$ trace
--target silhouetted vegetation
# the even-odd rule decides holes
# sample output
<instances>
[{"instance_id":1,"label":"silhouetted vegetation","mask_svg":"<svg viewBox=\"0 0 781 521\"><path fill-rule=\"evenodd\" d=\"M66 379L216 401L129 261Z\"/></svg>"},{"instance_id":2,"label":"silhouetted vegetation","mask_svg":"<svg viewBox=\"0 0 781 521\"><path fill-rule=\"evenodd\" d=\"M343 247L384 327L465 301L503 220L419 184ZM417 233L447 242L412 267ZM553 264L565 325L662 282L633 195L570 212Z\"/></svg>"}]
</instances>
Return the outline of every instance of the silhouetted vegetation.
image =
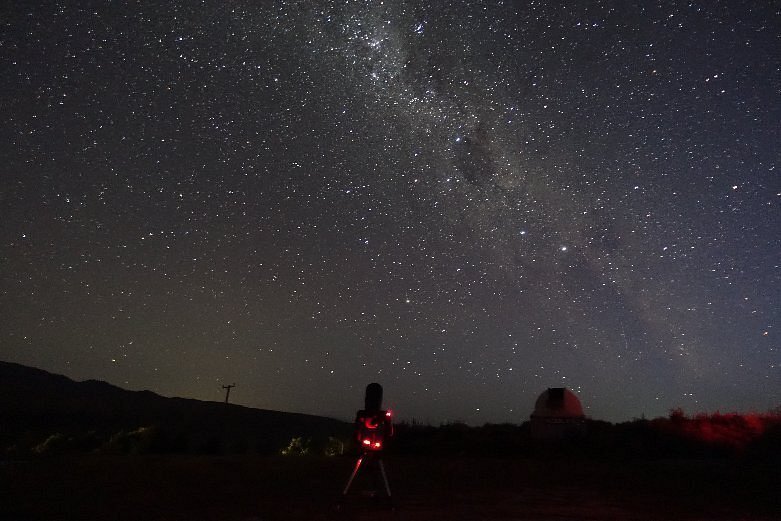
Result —
<instances>
[{"instance_id":1,"label":"silhouetted vegetation","mask_svg":"<svg viewBox=\"0 0 781 521\"><path fill-rule=\"evenodd\" d=\"M616 424L600 421L588 421L584 434L561 440L536 440L531 437L529 424L487 424L475 427L459 423L451 423L435 426L403 422L397 425L395 437L390 440L389 451L394 454L413 455L485 457L590 456L605 458L714 458L737 457L781 461L781 414L774 412L763 414L704 414L688 417L680 411L674 411L668 418L644 419ZM335 456L358 451L350 442L349 431L346 427L337 435L304 431L286 438L265 438L263 432L187 431L156 425L149 425L102 433L92 430L84 432L55 432L33 436L28 432L16 439L5 437L2 447L6 457L45 456L79 453L95 453L128 455L151 454L279 454L291 456Z\"/></svg>"},{"instance_id":2,"label":"silhouetted vegetation","mask_svg":"<svg viewBox=\"0 0 781 521\"><path fill-rule=\"evenodd\" d=\"M396 427L397 434L390 447L392 451L405 454L523 457L539 455L576 455L621 458L695 458L744 457L770 459L781 459L781 414L778 410L762 414L712 413L688 417L677 408L667 418L641 419L615 424L602 421L588 420L584 432L561 440L540 440L531 438L529 422L520 425L494 424L472 427L459 423L444 424L438 427L403 422Z\"/></svg>"},{"instance_id":3,"label":"silhouetted vegetation","mask_svg":"<svg viewBox=\"0 0 781 521\"><path fill-rule=\"evenodd\" d=\"M287 456L304 456L312 454L312 444L311 439L300 436L292 438L287 446L281 450L281 454Z\"/></svg>"},{"instance_id":4,"label":"silhouetted vegetation","mask_svg":"<svg viewBox=\"0 0 781 521\"><path fill-rule=\"evenodd\" d=\"M315 456L353 454L358 450L350 443L352 424L320 417L252 409L230 404L161 397L149 392L130 392L99 382L73 382L67 378L12 364L0 363L0 456L7 458L41 457L85 453L132 455L149 454L275 454ZM400 422L388 446L390 453L415 456L524 457L577 456L620 459L705 458L741 457L766 461L781 461L781 409L762 414L700 414L690 417L678 408L665 418L642 419L616 424L589 419L583 432L560 440L541 440L532 438L530 424L490 424L474 427L457 422L436 426Z\"/></svg>"}]
</instances>

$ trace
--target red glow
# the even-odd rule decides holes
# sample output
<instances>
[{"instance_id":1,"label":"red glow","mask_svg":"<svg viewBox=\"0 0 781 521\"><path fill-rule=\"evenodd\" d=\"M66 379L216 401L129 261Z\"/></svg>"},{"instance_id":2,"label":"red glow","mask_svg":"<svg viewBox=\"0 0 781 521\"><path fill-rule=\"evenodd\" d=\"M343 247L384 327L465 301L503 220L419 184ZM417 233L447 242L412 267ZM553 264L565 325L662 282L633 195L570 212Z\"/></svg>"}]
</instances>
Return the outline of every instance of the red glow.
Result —
<instances>
[{"instance_id":1,"label":"red glow","mask_svg":"<svg viewBox=\"0 0 781 521\"><path fill-rule=\"evenodd\" d=\"M742 414L736 413L723 414L718 412L710 414L698 414L692 417L687 417L681 409L674 409L671 413L669 418L659 418L651 422L662 430L713 445L719 445L739 450L746 448L749 444L761 437L767 429L781 421L781 415L774 413L759 414L755 413Z\"/></svg>"},{"instance_id":2,"label":"red glow","mask_svg":"<svg viewBox=\"0 0 781 521\"><path fill-rule=\"evenodd\" d=\"M381 443L379 442L375 442L374 445L375 448L379 448L381 447Z\"/></svg>"},{"instance_id":3,"label":"red glow","mask_svg":"<svg viewBox=\"0 0 781 521\"><path fill-rule=\"evenodd\" d=\"M368 439L364 439L363 442L363 444L369 446L371 445L371 441Z\"/></svg>"},{"instance_id":4,"label":"red glow","mask_svg":"<svg viewBox=\"0 0 781 521\"><path fill-rule=\"evenodd\" d=\"M386 412L386 417L390 418L391 416L391 411L389 410L387 411Z\"/></svg>"}]
</instances>

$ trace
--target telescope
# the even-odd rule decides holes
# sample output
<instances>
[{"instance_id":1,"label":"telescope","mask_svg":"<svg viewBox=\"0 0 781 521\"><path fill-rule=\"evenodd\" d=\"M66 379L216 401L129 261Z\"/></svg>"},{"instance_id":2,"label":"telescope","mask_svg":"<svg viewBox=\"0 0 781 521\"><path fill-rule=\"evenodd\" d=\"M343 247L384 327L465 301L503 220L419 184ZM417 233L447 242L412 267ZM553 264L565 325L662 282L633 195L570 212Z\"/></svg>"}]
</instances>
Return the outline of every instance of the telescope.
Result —
<instances>
[{"instance_id":1,"label":"telescope","mask_svg":"<svg viewBox=\"0 0 781 521\"><path fill-rule=\"evenodd\" d=\"M386 444L387 439L393 435L393 428L391 411L382 410L382 398L383 390L381 385L377 383L372 383L367 386L365 394L365 407L357 412L354 427L354 437L361 451L361 454L343 491L342 498L346 496L362 464L366 461L376 461L382 477L387 498L391 500L391 493L381 454Z\"/></svg>"},{"instance_id":2,"label":"telescope","mask_svg":"<svg viewBox=\"0 0 781 521\"><path fill-rule=\"evenodd\" d=\"M355 422L355 437L362 451L380 451L384 449L386 438L393 436L393 427L391 417L391 411L381 410L382 390L381 384L373 383L367 386L365 397L365 408L357 412Z\"/></svg>"}]
</instances>

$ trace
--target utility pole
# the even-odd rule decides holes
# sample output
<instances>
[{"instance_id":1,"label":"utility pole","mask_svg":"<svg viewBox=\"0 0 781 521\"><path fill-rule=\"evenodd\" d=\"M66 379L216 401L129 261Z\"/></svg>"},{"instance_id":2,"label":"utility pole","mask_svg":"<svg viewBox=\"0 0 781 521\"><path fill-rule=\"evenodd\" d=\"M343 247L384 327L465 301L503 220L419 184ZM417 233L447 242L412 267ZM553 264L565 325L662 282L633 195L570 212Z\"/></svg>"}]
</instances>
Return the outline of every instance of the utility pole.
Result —
<instances>
[{"instance_id":1,"label":"utility pole","mask_svg":"<svg viewBox=\"0 0 781 521\"><path fill-rule=\"evenodd\" d=\"M222 388L226 390L225 404L226 403L227 404L229 400L229 397L231 388L235 387L237 385L234 383L230 385L223 385Z\"/></svg>"}]
</instances>

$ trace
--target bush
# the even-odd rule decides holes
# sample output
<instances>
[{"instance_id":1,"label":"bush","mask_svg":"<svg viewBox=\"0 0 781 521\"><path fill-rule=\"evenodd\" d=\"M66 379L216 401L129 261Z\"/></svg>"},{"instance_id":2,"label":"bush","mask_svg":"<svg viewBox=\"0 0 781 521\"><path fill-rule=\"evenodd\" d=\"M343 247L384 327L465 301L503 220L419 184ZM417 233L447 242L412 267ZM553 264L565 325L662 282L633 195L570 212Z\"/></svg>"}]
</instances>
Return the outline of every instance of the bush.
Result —
<instances>
[{"instance_id":1,"label":"bush","mask_svg":"<svg viewBox=\"0 0 781 521\"><path fill-rule=\"evenodd\" d=\"M55 433L49 436L42 442L31 447L32 454L42 456L49 456L70 453L81 453L93 451L100 446L100 441L94 432L90 432L74 435L68 435L61 433ZM13 448L19 453L18 446Z\"/></svg>"},{"instance_id":2,"label":"bush","mask_svg":"<svg viewBox=\"0 0 781 521\"><path fill-rule=\"evenodd\" d=\"M101 448L101 452L112 454L122 454L126 455L147 454L153 451L158 435L158 430L154 427L140 427L133 431L121 431L114 434L110 438Z\"/></svg>"},{"instance_id":3,"label":"bush","mask_svg":"<svg viewBox=\"0 0 781 521\"><path fill-rule=\"evenodd\" d=\"M345 443L341 440L330 435L324 449L324 455L330 457L343 455L345 452Z\"/></svg>"},{"instance_id":4,"label":"bush","mask_svg":"<svg viewBox=\"0 0 781 521\"><path fill-rule=\"evenodd\" d=\"M287 446L281 450L281 454L287 456L300 456L309 455L311 452L311 448L312 442L310 438L298 437L293 437Z\"/></svg>"},{"instance_id":5,"label":"bush","mask_svg":"<svg viewBox=\"0 0 781 521\"><path fill-rule=\"evenodd\" d=\"M68 439L63 433L56 433L51 435L44 441L32 448L33 453L40 455L46 455L59 454L66 451L68 444Z\"/></svg>"}]
</instances>

